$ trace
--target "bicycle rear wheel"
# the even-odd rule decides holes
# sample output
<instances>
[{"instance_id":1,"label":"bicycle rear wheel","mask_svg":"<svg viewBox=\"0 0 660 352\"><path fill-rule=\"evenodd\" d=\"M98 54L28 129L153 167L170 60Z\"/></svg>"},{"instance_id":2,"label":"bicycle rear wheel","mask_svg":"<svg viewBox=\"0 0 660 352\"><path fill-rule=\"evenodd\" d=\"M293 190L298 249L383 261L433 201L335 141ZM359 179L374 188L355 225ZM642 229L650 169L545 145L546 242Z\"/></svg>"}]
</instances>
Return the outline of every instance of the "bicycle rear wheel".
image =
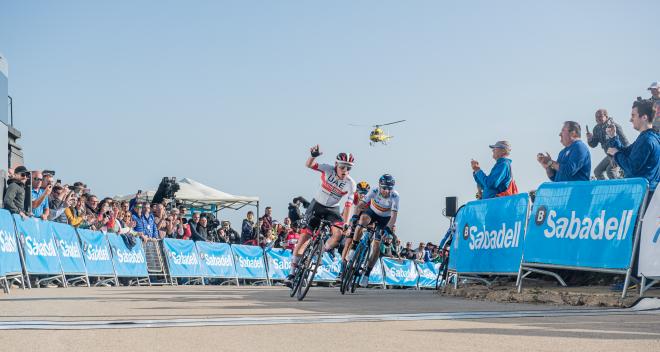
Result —
<instances>
[{"instance_id":1,"label":"bicycle rear wheel","mask_svg":"<svg viewBox=\"0 0 660 352\"><path fill-rule=\"evenodd\" d=\"M302 301L305 297L313 283L313 280L318 268L318 267L322 265L323 243L321 236L318 236L316 240L310 245L312 247L309 258L304 264L303 271L301 275L300 283L297 294L297 300Z\"/></svg>"}]
</instances>

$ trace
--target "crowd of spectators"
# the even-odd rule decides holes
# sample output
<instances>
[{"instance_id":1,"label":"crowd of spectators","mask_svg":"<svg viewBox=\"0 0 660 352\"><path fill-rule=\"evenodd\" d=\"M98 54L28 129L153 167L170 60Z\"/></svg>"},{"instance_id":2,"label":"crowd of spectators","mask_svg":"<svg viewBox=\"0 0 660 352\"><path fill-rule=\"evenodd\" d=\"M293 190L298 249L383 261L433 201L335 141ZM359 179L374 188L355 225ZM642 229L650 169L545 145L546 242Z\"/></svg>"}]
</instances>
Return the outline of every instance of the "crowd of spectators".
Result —
<instances>
[{"instance_id":1,"label":"crowd of spectators","mask_svg":"<svg viewBox=\"0 0 660 352\"><path fill-rule=\"evenodd\" d=\"M563 148L555 159L548 153L537 153L537 160L544 169L549 180L554 182L569 181L582 181L627 178L645 178L648 182L651 195L660 181L660 121L660 84L654 81L648 89L652 96L648 99L637 98L632 105L630 122L639 135L633 143L629 143L619 123L615 122L605 109L598 109L595 114L596 124L591 132L586 124L586 138L588 146L582 140L582 129L580 123L573 121L565 121L559 134ZM511 144L507 141L500 141L490 146L493 152L493 159L497 160L489 175L480 169L479 161L471 160L474 179L477 185L477 198L484 199L505 196L517 193L509 156L511 152ZM591 175L592 162L589 147L596 148L600 146L606 154L605 158L599 162Z\"/></svg>"}]
</instances>

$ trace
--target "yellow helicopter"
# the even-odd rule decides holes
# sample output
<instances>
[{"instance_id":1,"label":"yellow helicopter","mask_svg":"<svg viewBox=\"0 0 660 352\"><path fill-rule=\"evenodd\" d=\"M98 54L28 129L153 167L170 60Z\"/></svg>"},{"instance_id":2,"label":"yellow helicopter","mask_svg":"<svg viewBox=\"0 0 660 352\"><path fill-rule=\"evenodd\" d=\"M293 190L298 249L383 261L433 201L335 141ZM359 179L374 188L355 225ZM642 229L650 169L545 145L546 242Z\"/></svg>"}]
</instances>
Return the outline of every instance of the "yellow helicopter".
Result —
<instances>
[{"instance_id":1,"label":"yellow helicopter","mask_svg":"<svg viewBox=\"0 0 660 352\"><path fill-rule=\"evenodd\" d=\"M394 137L394 136L388 134L380 127L384 126L396 124L401 123L407 120L400 120L398 121L383 124L379 124L371 126L375 129L370 132L369 140L370 138L370 145L372 146L379 143L386 145L388 141ZM351 126L360 127L367 127L365 126L351 124Z\"/></svg>"}]
</instances>

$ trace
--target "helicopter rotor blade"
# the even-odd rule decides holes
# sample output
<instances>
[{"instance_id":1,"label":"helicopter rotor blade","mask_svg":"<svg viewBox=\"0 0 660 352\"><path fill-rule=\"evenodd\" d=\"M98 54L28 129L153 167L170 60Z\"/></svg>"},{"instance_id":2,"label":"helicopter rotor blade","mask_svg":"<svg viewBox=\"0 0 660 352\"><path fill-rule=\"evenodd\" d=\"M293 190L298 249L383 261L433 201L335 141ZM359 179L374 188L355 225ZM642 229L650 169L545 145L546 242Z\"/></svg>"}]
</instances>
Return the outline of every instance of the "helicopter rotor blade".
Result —
<instances>
[{"instance_id":1,"label":"helicopter rotor blade","mask_svg":"<svg viewBox=\"0 0 660 352\"><path fill-rule=\"evenodd\" d=\"M372 126L376 128L378 127L390 125L395 124L401 123L407 121L405 120L400 120L398 121L382 124Z\"/></svg>"},{"instance_id":2,"label":"helicopter rotor blade","mask_svg":"<svg viewBox=\"0 0 660 352\"><path fill-rule=\"evenodd\" d=\"M371 127L367 125L354 124L348 124L349 126L356 127Z\"/></svg>"}]
</instances>

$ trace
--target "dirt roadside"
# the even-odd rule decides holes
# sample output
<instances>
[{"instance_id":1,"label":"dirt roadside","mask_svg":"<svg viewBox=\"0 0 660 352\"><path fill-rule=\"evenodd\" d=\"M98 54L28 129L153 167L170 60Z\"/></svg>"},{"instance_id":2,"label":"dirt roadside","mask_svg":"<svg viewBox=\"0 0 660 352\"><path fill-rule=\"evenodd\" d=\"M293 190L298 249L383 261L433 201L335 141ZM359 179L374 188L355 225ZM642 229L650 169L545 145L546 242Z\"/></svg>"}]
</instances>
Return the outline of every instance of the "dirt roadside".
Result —
<instances>
[{"instance_id":1,"label":"dirt roadside","mask_svg":"<svg viewBox=\"0 0 660 352\"><path fill-rule=\"evenodd\" d=\"M461 297L468 299L512 303L543 304L594 307L619 307L623 308L632 306L639 298L639 288L629 289L625 298L621 300L621 291L612 291L609 286L564 287L558 286L523 287L522 293L518 293L514 283L505 283L489 287L479 284L467 284L461 285L456 289L447 286L446 291L438 294L445 296ZM660 297L660 290L653 290L645 292L645 297Z\"/></svg>"}]
</instances>

